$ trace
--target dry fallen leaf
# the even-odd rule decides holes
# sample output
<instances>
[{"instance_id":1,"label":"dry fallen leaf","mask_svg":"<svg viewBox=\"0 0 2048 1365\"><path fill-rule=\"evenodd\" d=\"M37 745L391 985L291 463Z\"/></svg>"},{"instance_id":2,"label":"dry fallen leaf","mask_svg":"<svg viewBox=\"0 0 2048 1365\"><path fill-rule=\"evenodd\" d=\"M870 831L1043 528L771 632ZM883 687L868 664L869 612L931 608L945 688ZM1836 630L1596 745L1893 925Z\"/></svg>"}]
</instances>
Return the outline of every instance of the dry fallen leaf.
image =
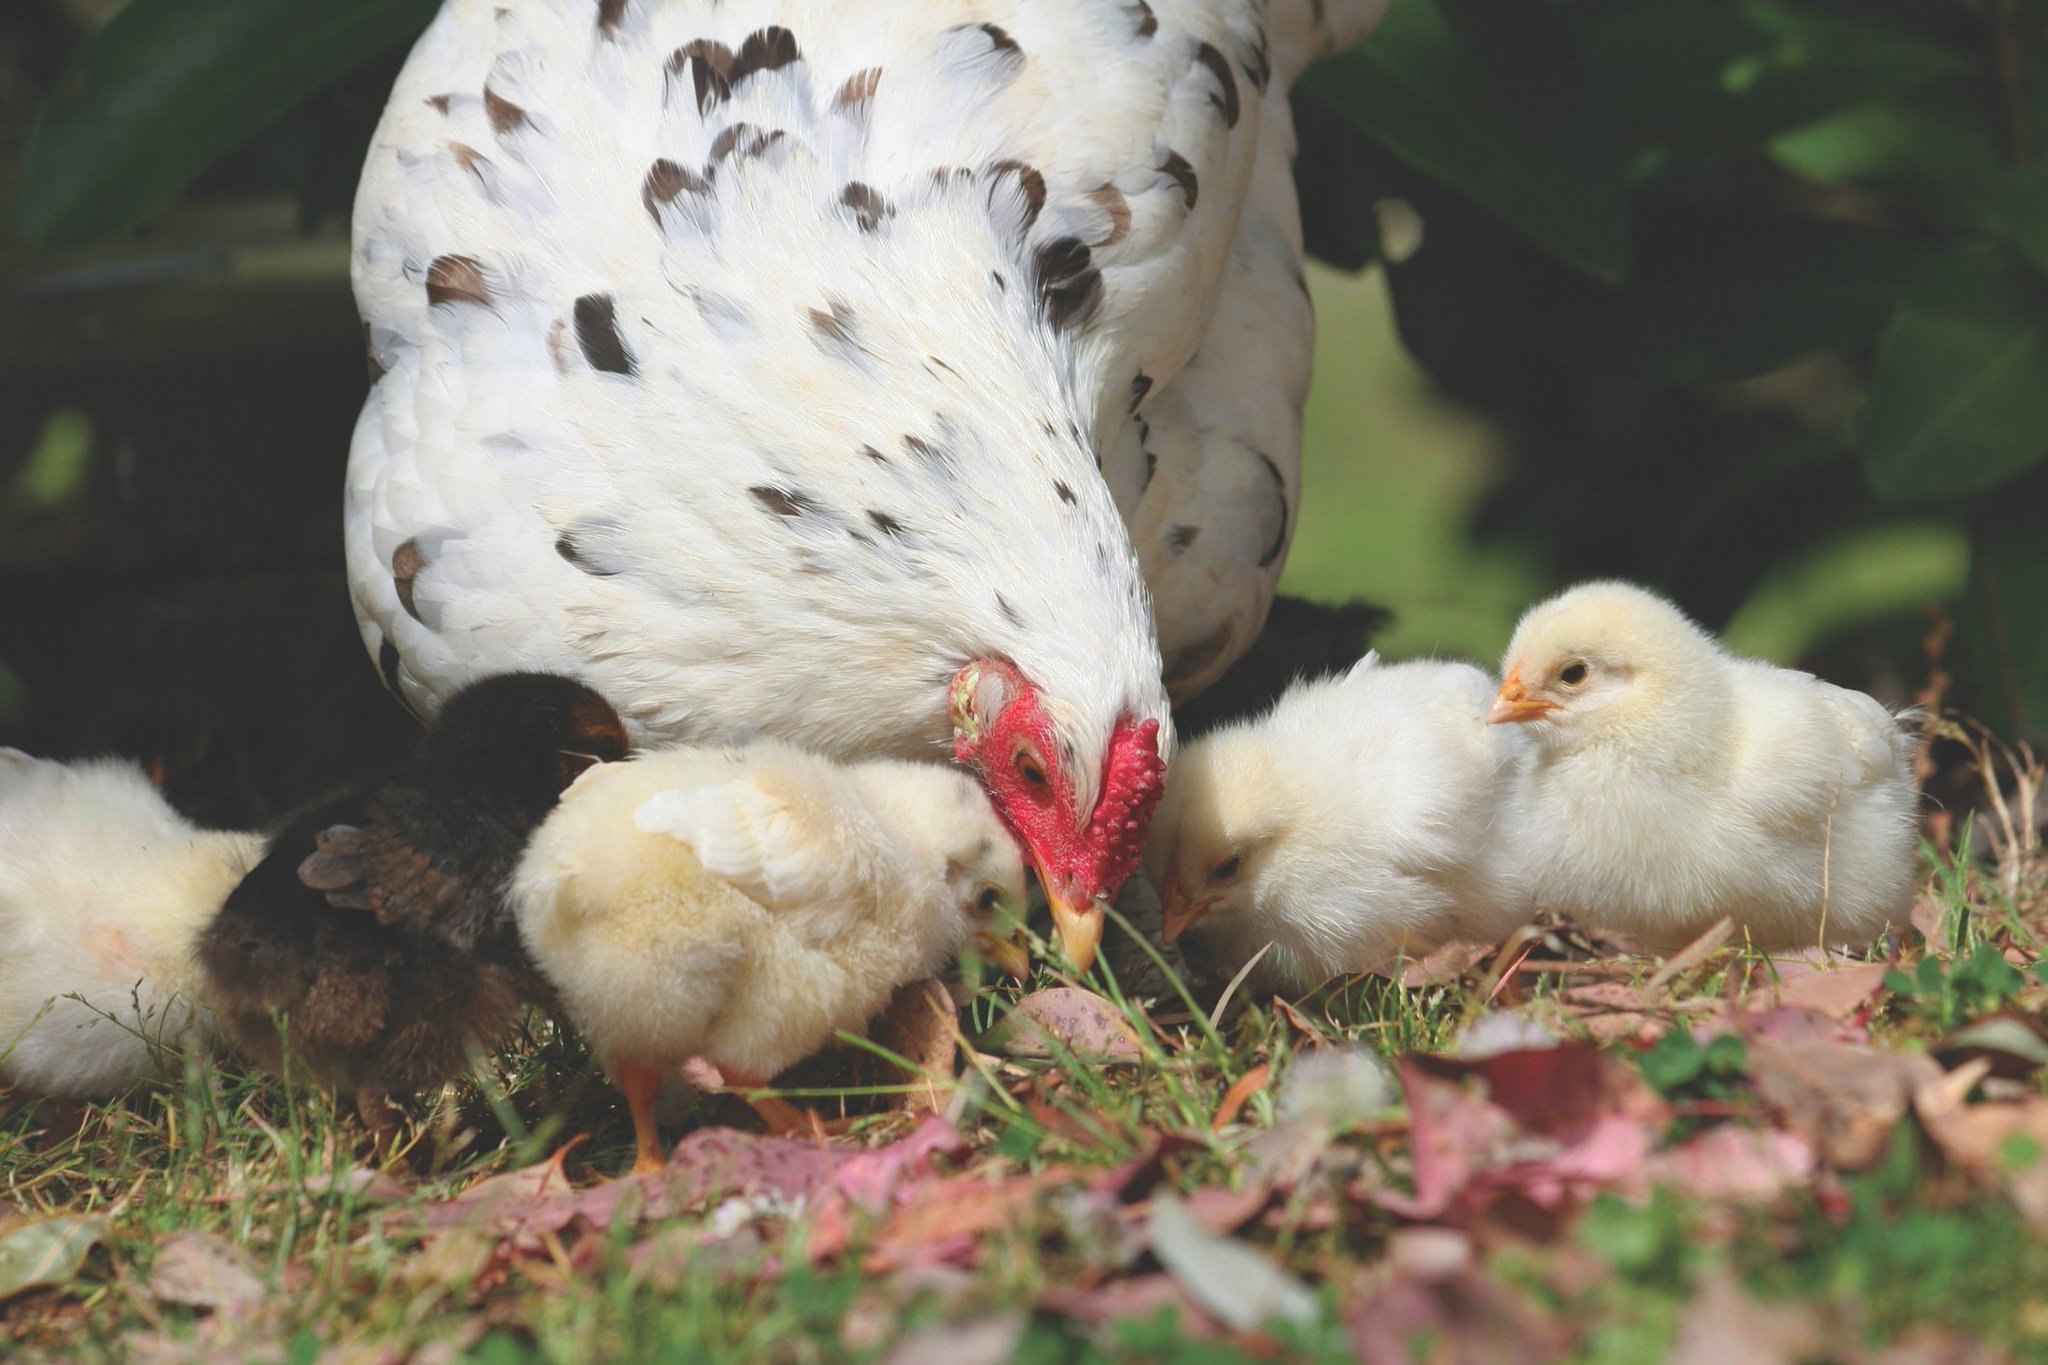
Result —
<instances>
[{"instance_id":1,"label":"dry fallen leaf","mask_svg":"<svg viewBox=\"0 0 2048 1365\"><path fill-rule=\"evenodd\" d=\"M1307 1325L1319 1316L1316 1296L1306 1285L1252 1245L1207 1231L1175 1195L1155 1195L1148 1224L1148 1242L1156 1258L1192 1297L1229 1328L1247 1332L1276 1320Z\"/></svg>"},{"instance_id":2,"label":"dry fallen leaf","mask_svg":"<svg viewBox=\"0 0 2048 1365\"><path fill-rule=\"evenodd\" d=\"M160 1242L148 1276L148 1289L159 1301L229 1313L260 1301L265 1293L264 1284L240 1249L214 1236L194 1231L173 1233Z\"/></svg>"},{"instance_id":3,"label":"dry fallen leaf","mask_svg":"<svg viewBox=\"0 0 2048 1365\"><path fill-rule=\"evenodd\" d=\"M912 983L898 990L884 1013L875 1020L868 1033L875 1043L914 1065L915 1071L903 1079L919 1088L898 1098L899 1107L914 1113L939 1111L950 1097L958 1034L957 1011L944 985L934 979Z\"/></svg>"},{"instance_id":4,"label":"dry fallen leaf","mask_svg":"<svg viewBox=\"0 0 2048 1365\"><path fill-rule=\"evenodd\" d=\"M1814 1010L1838 1021L1849 1019L1881 990L1890 966L1886 962L1825 966L1783 961L1774 964L1778 978L1753 986L1746 1003L1748 1009L1791 1008Z\"/></svg>"},{"instance_id":5,"label":"dry fallen leaf","mask_svg":"<svg viewBox=\"0 0 2048 1365\"><path fill-rule=\"evenodd\" d=\"M1830 1336L1816 1311L1809 1305L1782 1303L1767 1304L1745 1293L1729 1275L1720 1272L1709 1276L1682 1317L1670 1358L1671 1365L1721 1365L1738 1360L1746 1365L1791 1365L1826 1354Z\"/></svg>"},{"instance_id":6,"label":"dry fallen leaf","mask_svg":"<svg viewBox=\"0 0 2048 1365\"><path fill-rule=\"evenodd\" d=\"M79 1272L92 1248L107 1236L106 1220L96 1217L50 1217L11 1222L0 1228L0 1302L37 1287L61 1285Z\"/></svg>"},{"instance_id":7,"label":"dry fallen leaf","mask_svg":"<svg viewBox=\"0 0 2048 1365\"><path fill-rule=\"evenodd\" d=\"M1979 1180L2000 1185L2034 1228L2048 1232L2048 1098L2033 1094L2021 1102L1965 1104L1964 1099L1974 1083L1989 1071L1988 1063L1981 1058L1924 1087L1914 1096L1914 1108L1924 1128L1946 1158Z\"/></svg>"},{"instance_id":8,"label":"dry fallen leaf","mask_svg":"<svg viewBox=\"0 0 2048 1365\"><path fill-rule=\"evenodd\" d=\"M1215 1336L1222 1325L1168 1273L1115 1279L1089 1287L1057 1285L1048 1288L1040 1297L1041 1308L1086 1324L1150 1320L1162 1309L1173 1309L1179 1331L1191 1338Z\"/></svg>"},{"instance_id":9,"label":"dry fallen leaf","mask_svg":"<svg viewBox=\"0 0 2048 1365\"><path fill-rule=\"evenodd\" d=\"M1408 1365L1412 1362L1485 1362L1489 1365L1533 1365L1558 1358L1564 1344L1560 1328L1538 1316L1520 1296L1471 1269L1469 1244L1447 1242L1439 1229L1404 1232L1388 1253L1389 1279L1348 1314L1353 1351L1361 1365Z\"/></svg>"},{"instance_id":10,"label":"dry fallen leaf","mask_svg":"<svg viewBox=\"0 0 2048 1365\"><path fill-rule=\"evenodd\" d=\"M885 1358L885 1365L1002 1365L1012 1359L1028 1323L1024 1312L1013 1312L961 1322L934 1323L910 1332Z\"/></svg>"},{"instance_id":11,"label":"dry fallen leaf","mask_svg":"<svg viewBox=\"0 0 2048 1365\"><path fill-rule=\"evenodd\" d=\"M1850 1170L1868 1166L1884 1152L1893 1130L1921 1086L1940 1077L1940 1067L1924 1054L1896 1052L1824 1042L1783 1043L1757 1038L1748 1045L1749 1070L1759 1096L1781 1114L1788 1128L1808 1143L1829 1165Z\"/></svg>"},{"instance_id":12,"label":"dry fallen leaf","mask_svg":"<svg viewBox=\"0 0 2048 1365\"><path fill-rule=\"evenodd\" d=\"M1092 992L1072 987L1054 987L1023 996L1009 1017L992 1030L989 1041L995 1051L1011 1056L1042 1057L1053 1055L1053 1043L1084 1059L1136 1060L1143 1055L1138 1038L1129 1021L1111 1002Z\"/></svg>"},{"instance_id":13,"label":"dry fallen leaf","mask_svg":"<svg viewBox=\"0 0 2048 1365\"><path fill-rule=\"evenodd\" d=\"M1371 1197L1394 1213L1419 1219L1476 1217L1500 1194L1514 1192L1539 1207L1553 1210L1602 1188L1639 1189L1644 1181L1654 1128L1667 1111L1623 1068L1591 1048L1567 1047L1541 1052L1505 1053L1471 1065L1438 1058L1408 1058L1401 1073L1409 1106L1413 1197L1382 1189Z\"/></svg>"},{"instance_id":14,"label":"dry fallen leaf","mask_svg":"<svg viewBox=\"0 0 2048 1365\"><path fill-rule=\"evenodd\" d=\"M360 1167L348 1167L329 1175L318 1175L306 1178L302 1187L311 1194L338 1192L363 1203L377 1205L400 1203L413 1197L414 1189L386 1172Z\"/></svg>"},{"instance_id":15,"label":"dry fallen leaf","mask_svg":"<svg viewBox=\"0 0 2048 1365\"><path fill-rule=\"evenodd\" d=\"M1692 1199L1731 1202L1765 1202L1811 1179L1816 1164L1813 1150L1798 1138L1788 1133L1754 1130L1725 1123L1680 1146L1654 1155L1647 1164L1651 1181L1673 1187Z\"/></svg>"}]
</instances>

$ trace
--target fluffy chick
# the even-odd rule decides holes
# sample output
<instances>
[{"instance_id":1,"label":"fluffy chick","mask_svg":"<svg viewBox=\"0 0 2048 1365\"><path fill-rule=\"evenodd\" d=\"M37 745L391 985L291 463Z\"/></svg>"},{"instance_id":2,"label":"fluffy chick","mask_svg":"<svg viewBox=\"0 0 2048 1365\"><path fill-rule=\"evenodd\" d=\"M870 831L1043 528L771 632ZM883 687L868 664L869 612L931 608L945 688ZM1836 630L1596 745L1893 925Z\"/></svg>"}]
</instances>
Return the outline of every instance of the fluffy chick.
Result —
<instances>
[{"instance_id":1,"label":"fluffy chick","mask_svg":"<svg viewBox=\"0 0 2048 1365\"><path fill-rule=\"evenodd\" d=\"M1910 769L1911 741L1894 715L1874 699L1797 672L1733 656L1669 602L1630 583L1598 582L1581 585L1526 613L1503 660L1504 681L1488 719L1524 730L1535 744L1514 804L1517 850L1539 902L1666 951L1684 945L1725 914L1764 948L1865 943L1909 914L1916 874L1916 799Z\"/></svg>"},{"instance_id":2,"label":"fluffy chick","mask_svg":"<svg viewBox=\"0 0 2048 1365\"><path fill-rule=\"evenodd\" d=\"M636 1128L638 1172L663 1162L651 1109L660 1077L693 1055L715 1064L735 1087L756 1086L882 1010L896 988L936 973L974 932L996 950L995 924L1022 903L1024 876L1021 852L974 781L958 770L893 760L843 766L783 745L766 743L739 750L688 749L654 753L584 774L535 836L513 879L511 895L528 951L549 978L566 1013L625 1093Z\"/></svg>"},{"instance_id":3,"label":"fluffy chick","mask_svg":"<svg viewBox=\"0 0 2048 1365\"><path fill-rule=\"evenodd\" d=\"M390 1099L445 1082L464 1068L470 1048L491 1043L534 996L539 981L524 958L502 889L530 834L553 807L562 789L591 763L624 758L628 745L619 717L594 691L568 679L538 673L485 678L450 699L405 766L383 778L313 804L286 822L263 862L235 889L197 944L205 994L223 1030L265 1067L283 1074L287 1057L323 1085L351 1091L379 1140L390 1138L397 1118Z\"/></svg>"},{"instance_id":4,"label":"fluffy chick","mask_svg":"<svg viewBox=\"0 0 2048 1365\"><path fill-rule=\"evenodd\" d=\"M1164 899L1163 935L1169 943L1185 932L1221 970L1233 970L1270 942L1274 947L1259 969L1261 982L1305 987L1458 938L1492 941L1526 920L1531 904L1494 835L1499 791L1525 748L1518 734L1485 725L1482 715L1495 686L1484 672L1465 664L1430 661L1385 665L1370 653L1347 673L1294 686L1264 717L1226 727L1186 747L1173 764L1148 851L1148 873Z\"/></svg>"},{"instance_id":5,"label":"fluffy chick","mask_svg":"<svg viewBox=\"0 0 2048 1365\"><path fill-rule=\"evenodd\" d=\"M137 764L108 759L64 764L0 748L0 1076L38 1094L69 1098L105 1098L154 1073L159 1048L204 1044L212 1026L197 994L190 957L194 939L263 851L260 835L201 830L175 812Z\"/></svg>"}]
</instances>

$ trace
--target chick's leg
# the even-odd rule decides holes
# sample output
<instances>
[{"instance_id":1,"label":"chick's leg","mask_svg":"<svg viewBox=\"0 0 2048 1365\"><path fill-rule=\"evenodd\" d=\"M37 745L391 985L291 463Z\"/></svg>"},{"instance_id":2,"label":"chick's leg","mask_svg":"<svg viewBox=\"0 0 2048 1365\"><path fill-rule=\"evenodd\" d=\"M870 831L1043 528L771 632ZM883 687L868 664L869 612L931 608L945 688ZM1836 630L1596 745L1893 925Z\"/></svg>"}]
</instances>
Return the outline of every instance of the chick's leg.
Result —
<instances>
[{"instance_id":1,"label":"chick's leg","mask_svg":"<svg viewBox=\"0 0 2048 1365\"><path fill-rule=\"evenodd\" d=\"M662 1074L657 1068L629 1059L619 1065L618 1086L626 1099L634 1126L636 1139L636 1157L633 1174L646 1174L663 1169L665 1159L655 1118L655 1105Z\"/></svg>"},{"instance_id":2,"label":"chick's leg","mask_svg":"<svg viewBox=\"0 0 2048 1365\"><path fill-rule=\"evenodd\" d=\"M406 1112L388 1089L381 1085L367 1084L355 1089L354 1100L359 1117L371 1138L372 1158L376 1163L403 1170L406 1164L400 1151Z\"/></svg>"}]
</instances>

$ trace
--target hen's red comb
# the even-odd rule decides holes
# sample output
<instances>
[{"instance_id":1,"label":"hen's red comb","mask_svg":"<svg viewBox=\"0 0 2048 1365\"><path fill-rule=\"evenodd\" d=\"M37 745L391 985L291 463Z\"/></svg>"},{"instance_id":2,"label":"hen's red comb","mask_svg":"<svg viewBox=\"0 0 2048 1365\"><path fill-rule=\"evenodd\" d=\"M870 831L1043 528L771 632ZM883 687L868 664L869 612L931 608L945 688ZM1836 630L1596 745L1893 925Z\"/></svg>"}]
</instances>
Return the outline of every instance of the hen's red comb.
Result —
<instances>
[{"instance_id":1,"label":"hen's red comb","mask_svg":"<svg viewBox=\"0 0 2048 1365\"><path fill-rule=\"evenodd\" d=\"M1089 824L1087 844L1099 857L1096 884L1104 893L1113 894L1136 868L1141 859L1152 816L1162 796L1165 766L1158 748L1159 721L1150 718L1139 724L1127 719L1119 722L1112 734L1104 772L1101 795Z\"/></svg>"}]
</instances>

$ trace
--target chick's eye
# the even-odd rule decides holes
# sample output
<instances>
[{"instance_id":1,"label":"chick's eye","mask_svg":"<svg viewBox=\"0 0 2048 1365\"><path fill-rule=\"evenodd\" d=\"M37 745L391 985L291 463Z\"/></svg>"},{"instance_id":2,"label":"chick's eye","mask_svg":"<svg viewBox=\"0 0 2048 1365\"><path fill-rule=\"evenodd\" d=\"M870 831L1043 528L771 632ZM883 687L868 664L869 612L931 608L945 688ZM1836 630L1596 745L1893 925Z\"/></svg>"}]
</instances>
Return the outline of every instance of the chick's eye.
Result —
<instances>
[{"instance_id":1,"label":"chick's eye","mask_svg":"<svg viewBox=\"0 0 2048 1365\"><path fill-rule=\"evenodd\" d=\"M1211 882L1226 882L1233 878L1240 872L1242 865L1242 856L1234 855L1219 863L1213 868L1210 876Z\"/></svg>"},{"instance_id":2,"label":"chick's eye","mask_svg":"<svg viewBox=\"0 0 2048 1365\"><path fill-rule=\"evenodd\" d=\"M1589 666L1582 661L1573 661L1564 667L1559 674L1560 681L1567 686L1578 686L1585 682L1589 674Z\"/></svg>"},{"instance_id":3,"label":"chick's eye","mask_svg":"<svg viewBox=\"0 0 2048 1365\"><path fill-rule=\"evenodd\" d=\"M1002 896L1000 888L993 886L988 886L981 889L975 902L977 910L983 914L991 914L1000 907Z\"/></svg>"}]
</instances>

